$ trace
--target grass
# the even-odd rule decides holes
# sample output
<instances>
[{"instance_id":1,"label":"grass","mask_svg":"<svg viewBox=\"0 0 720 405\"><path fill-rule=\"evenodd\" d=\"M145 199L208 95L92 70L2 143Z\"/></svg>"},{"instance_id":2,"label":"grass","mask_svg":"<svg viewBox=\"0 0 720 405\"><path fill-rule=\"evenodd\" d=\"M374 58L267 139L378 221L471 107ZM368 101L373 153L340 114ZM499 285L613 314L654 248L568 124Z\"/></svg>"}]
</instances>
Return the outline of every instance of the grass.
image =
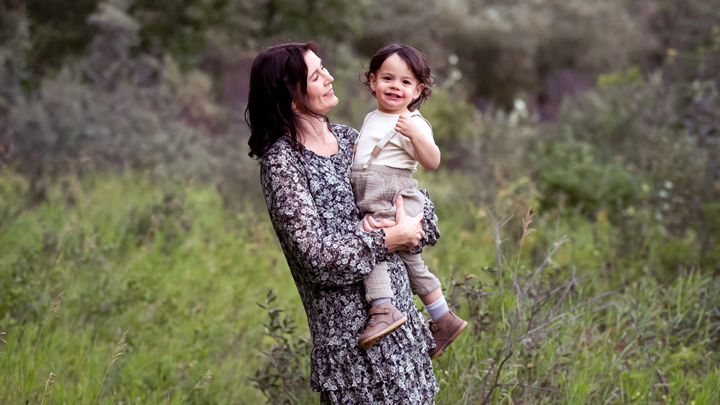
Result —
<instances>
[{"instance_id":1,"label":"grass","mask_svg":"<svg viewBox=\"0 0 720 405\"><path fill-rule=\"evenodd\" d=\"M262 403L265 399L249 380L268 361L259 351L278 341L264 334L267 313L256 306L272 288L277 294L272 306L282 308L298 327L296 335L307 336L306 318L284 258L264 211L231 212L223 207L221 196L214 188L153 181L150 173L96 174L58 179L50 188L47 202L34 207L24 203L30 187L23 178L5 170L0 176L0 333L0 404L30 403L71 404L159 404ZM535 232L521 243L524 221L515 217L494 237L486 209L447 185L455 180L441 174L423 174L420 181L433 192L443 233L442 241L423 255L427 263L440 276L451 302L472 325L434 364L441 390L436 399L438 404L482 403L517 404L715 404L720 402L720 296L720 279L709 270L689 267L668 270L655 256L621 256L613 242L619 231L608 222L590 220L570 212L546 212L531 219ZM500 367L499 356L511 341L530 331L530 315L548 291L570 284L562 300L556 293L540 312L559 307L569 315L510 345L512 353ZM559 247L535 283L529 281L550 247L565 234L570 241ZM489 208L522 211L513 194ZM497 239L506 258L503 272L498 271ZM524 296L518 296L516 286L532 285Z\"/></svg>"},{"instance_id":2,"label":"grass","mask_svg":"<svg viewBox=\"0 0 720 405\"><path fill-rule=\"evenodd\" d=\"M301 324L305 324L304 313L285 262L271 229L252 213L233 213L223 209L220 196L211 188L176 188L169 192L152 184L147 175L125 174L84 178L75 206L66 207L67 197L57 184L48 202L1 223L0 240L0 328L7 343L0 354L0 403L39 402L49 371L56 375L50 403L257 403L261 399L248 380L259 366L259 349L264 343L262 325L264 314L256 305L270 288L286 291L277 301ZM114 358L116 344L127 330L122 357ZM204 390L192 388L211 369L214 379L203 382ZM64 301L54 310L51 301L64 290ZM188 230L174 224L182 219L191 223ZM0 181L10 183L9 176L3 176ZM55 310L58 316L45 316ZM177 199L165 198L172 193Z\"/></svg>"}]
</instances>

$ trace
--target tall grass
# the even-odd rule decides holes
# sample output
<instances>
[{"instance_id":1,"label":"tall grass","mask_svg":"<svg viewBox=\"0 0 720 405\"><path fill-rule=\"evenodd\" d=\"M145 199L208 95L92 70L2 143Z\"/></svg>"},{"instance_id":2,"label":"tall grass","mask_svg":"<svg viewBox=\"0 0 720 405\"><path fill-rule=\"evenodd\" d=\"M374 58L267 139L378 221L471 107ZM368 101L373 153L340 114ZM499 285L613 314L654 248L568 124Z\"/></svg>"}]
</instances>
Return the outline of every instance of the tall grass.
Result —
<instances>
[{"instance_id":1,"label":"tall grass","mask_svg":"<svg viewBox=\"0 0 720 405\"><path fill-rule=\"evenodd\" d=\"M0 219L0 330L8 344L0 350L0 404L39 402L49 371L57 375L54 387L44 403L90 404L99 396L97 403L258 403L260 395L249 382L262 357L257 350L263 344L262 313L255 304L269 288L285 291L277 300L300 325L304 325L304 314L275 237L264 218L252 212L231 212L224 209L220 195L211 188L164 183L164 187L157 186L150 173L127 173L120 175L93 175L71 180L79 187L64 187L66 180L52 184L49 201L37 207L22 205L23 179L5 171L0 176L0 186L3 190L1 205L18 201L13 215ZM123 355L107 368L124 330L128 330ZM60 292L64 290L62 305L57 308L57 318L44 316ZM210 369L214 379L203 378Z\"/></svg>"},{"instance_id":2,"label":"tall grass","mask_svg":"<svg viewBox=\"0 0 720 405\"><path fill-rule=\"evenodd\" d=\"M24 202L29 189L23 178L5 170L0 175L0 320L0 368L0 404L29 403L256 404L266 400L249 379L277 375L261 352L287 354L280 345L308 340L305 315L277 241L264 212L226 210L217 190L170 181L156 182L152 173L92 174L79 179L68 175L48 186L48 201L36 207ZM673 282L664 281L662 262L622 257L609 242L617 230L612 225L568 212L552 211L494 222L487 212L527 212L527 199L513 191L490 207L462 195L466 191L446 187L448 173L421 176L421 183L432 189L443 231L442 241L423 255L431 269L440 276L451 305L472 325L434 364L441 390L436 403L563 404L714 404L719 402L720 280L710 269L679 268ZM318 399L304 385L309 347L297 346L283 373L299 383L274 390L276 401ZM257 305L272 288L274 308L258 309ZM266 322L270 309L277 317Z\"/></svg>"}]
</instances>

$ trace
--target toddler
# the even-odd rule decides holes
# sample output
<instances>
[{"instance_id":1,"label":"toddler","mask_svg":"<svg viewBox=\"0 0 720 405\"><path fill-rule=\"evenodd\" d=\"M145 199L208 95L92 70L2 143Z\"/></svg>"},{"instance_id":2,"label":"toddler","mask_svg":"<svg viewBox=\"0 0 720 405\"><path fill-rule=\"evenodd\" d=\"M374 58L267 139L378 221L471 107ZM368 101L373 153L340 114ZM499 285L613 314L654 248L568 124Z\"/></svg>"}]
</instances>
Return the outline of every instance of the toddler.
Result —
<instances>
[{"instance_id":1,"label":"toddler","mask_svg":"<svg viewBox=\"0 0 720 405\"><path fill-rule=\"evenodd\" d=\"M411 177L419 162L427 170L436 170L440 161L440 151L434 142L430 123L422 117L417 108L430 94L430 88L434 82L428 62L422 53L410 46L393 44L381 48L371 60L365 83L377 99L378 109L369 113L366 117L355 145L351 179L358 207L362 215L370 214L375 220L395 219L395 200L402 195L405 214L415 216L423 210L424 195L417 190L417 181ZM431 359L438 357L464 329L468 324L449 310L438 279L430 273L419 254L400 250L399 254L405 263L412 291L420 297L431 315L430 327L437 346L430 351ZM366 348L376 343L380 338L401 326L407 319L392 303L393 294L386 263L380 261L364 281L366 297L371 306L367 328L358 340L359 347Z\"/></svg>"}]
</instances>

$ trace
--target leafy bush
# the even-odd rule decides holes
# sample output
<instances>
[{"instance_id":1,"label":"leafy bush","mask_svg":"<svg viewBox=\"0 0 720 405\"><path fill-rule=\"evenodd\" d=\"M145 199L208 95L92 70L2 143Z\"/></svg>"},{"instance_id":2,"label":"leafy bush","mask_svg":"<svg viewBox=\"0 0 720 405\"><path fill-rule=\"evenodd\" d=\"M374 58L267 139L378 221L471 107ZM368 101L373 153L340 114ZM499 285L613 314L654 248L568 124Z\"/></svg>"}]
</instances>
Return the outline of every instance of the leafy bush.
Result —
<instances>
[{"instance_id":1,"label":"leafy bush","mask_svg":"<svg viewBox=\"0 0 720 405\"><path fill-rule=\"evenodd\" d=\"M161 173L207 181L218 179L230 184L238 181L237 173L251 171L252 163L242 158L244 147L239 145L245 137L246 126L232 126L227 111L215 103L210 77L198 72L183 73L170 56L160 60L153 57L131 55L132 46L137 45L139 25L122 8L111 2L103 2L88 21L99 31L90 46L90 52L79 64L66 66L56 77L43 79L37 92L26 94L19 92L5 98L7 115L0 113L0 133L10 133L14 163L19 171L29 175L37 202L46 198L46 187L51 177L68 172L84 173L89 171L128 168L157 170ZM223 163L229 170L218 170L219 162Z\"/></svg>"},{"instance_id":2,"label":"leafy bush","mask_svg":"<svg viewBox=\"0 0 720 405\"><path fill-rule=\"evenodd\" d=\"M263 367L256 371L255 377L250 379L267 399L269 403L274 405L295 404L303 404L312 401L307 389L310 380L309 369L312 343L304 338L293 336L297 327L292 325L294 321L290 319L288 315L281 317L282 309L273 308L268 305L277 299L275 291L269 290L265 300L265 305L258 304L262 309L266 310L269 318L269 323L263 325L267 334L274 342L268 351L261 351L267 358Z\"/></svg>"},{"instance_id":3,"label":"leafy bush","mask_svg":"<svg viewBox=\"0 0 720 405\"><path fill-rule=\"evenodd\" d=\"M591 216L602 209L608 210L613 218L621 214L624 209L635 203L635 189L637 181L625 165L613 162L606 164L596 162L597 148L586 142L571 140L541 144L533 151L539 184L539 190L543 193L542 208L549 209L562 205L578 208L582 212Z\"/></svg>"}]
</instances>

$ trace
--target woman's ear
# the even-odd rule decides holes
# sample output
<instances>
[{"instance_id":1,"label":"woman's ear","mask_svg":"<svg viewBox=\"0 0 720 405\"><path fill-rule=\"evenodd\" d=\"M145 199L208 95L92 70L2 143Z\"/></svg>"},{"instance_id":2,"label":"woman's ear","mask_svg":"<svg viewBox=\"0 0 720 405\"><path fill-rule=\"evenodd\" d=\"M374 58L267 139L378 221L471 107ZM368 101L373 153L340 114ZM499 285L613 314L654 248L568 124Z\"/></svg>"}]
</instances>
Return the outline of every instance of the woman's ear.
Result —
<instances>
[{"instance_id":1,"label":"woman's ear","mask_svg":"<svg viewBox=\"0 0 720 405\"><path fill-rule=\"evenodd\" d=\"M368 78L369 80L371 90L374 92L376 91L376 78L375 74L371 73Z\"/></svg>"},{"instance_id":2,"label":"woman's ear","mask_svg":"<svg viewBox=\"0 0 720 405\"><path fill-rule=\"evenodd\" d=\"M417 99L422 93L422 92L424 89L425 85L422 83L420 83L416 88L413 95L413 100Z\"/></svg>"}]
</instances>

